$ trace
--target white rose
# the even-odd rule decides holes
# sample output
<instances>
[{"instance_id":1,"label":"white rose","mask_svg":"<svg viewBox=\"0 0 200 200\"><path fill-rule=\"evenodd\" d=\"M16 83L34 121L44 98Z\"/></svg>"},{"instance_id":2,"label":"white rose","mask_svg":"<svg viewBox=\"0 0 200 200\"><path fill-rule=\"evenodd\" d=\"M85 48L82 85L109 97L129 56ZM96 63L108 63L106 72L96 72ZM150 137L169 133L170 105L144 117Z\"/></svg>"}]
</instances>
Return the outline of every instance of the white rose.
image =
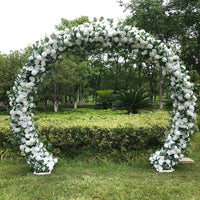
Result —
<instances>
[{"instance_id":1,"label":"white rose","mask_svg":"<svg viewBox=\"0 0 200 200\"><path fill-rule=\"evenodd\" d=\"M178 105L178 110L184 110L184 106L182 105Z\"/></svg>"},{"instance_id":2,"label":"white rose","mask_svg":"<svg viewBox=\"0 0 200 200\"><path fill-rule=\"evenodd\" d=\"M34 147L34 151L37 152L39 152L39 148L38 147Z\"/></svg>"},{"instance_id":3,"label":"white rose","mask_svg":"<svg viewBox=\"0 0 200 200\"><path fill-rule=\"evenodd\" d=\"M187 118L183 118L183 122L186 123L188 122Z\"/></svg>"},{"instance_id":4,"label":"white rose","mask_svg":"<svg viewBox=\"0 0 200 200\"><path fill-rule=\"evenodd\" d=\"M171 86L174 86L175 84L175 82L171 82Z\"/></svg>"},{"instance_id":5,"label":"white rose","mask_svg":"<svg viewBox=\"0 0 200 200\"><path fill-rule=\"evenodd\" d=\"M28 122L22 122L21 125L23 128L26 128L28 124L26 123Z\"/></svg>"},{"instance_id":6,"label":"white rose","mask_svg":"<svg viewBox=\"0 0 200 200\"><path fill-rule=\"evenodd\" d=\"M38 157L37 155L35 159L38 161L42 160L41 159L41 158L38 154Z\"/></svg>"},{"instance_id":7,"label":"white rose","mask_svg":"<svg viewBox=\"0 0 200 200\"><path fill-rule=\"evenodd\" d=\"M20 150L23 152L26 146L24 145L20 145Z\"/></svg>"},{"instance_id":8,"label":"white rose","mask_svg":"<svg viewBox=\"0 0 200 200\"><path fill-rule=\"evenodd\" d=\"M157 56L156 54L154 58L157 60L161 57L157 54Z\"/></svg>"},{"instance_id":9,"label":"white rose","mask_svg":"<svg viewBox=\"0 0 200 200\"><path fill-rule=\"evenodd\" d=\"M47 152L46 151L44 155L47 157L49 156L49 153Z\"/></svg>"},{"instance_id":10,"label":"white rose","mask_svg":"<svg viewBox=\"0 0 200 200\"><path fill-rule=\"evenodd\" d=\"M33 69L31 73L34 77L38 72L38 70L34 69Z\"/></svg>"},{"instance_id":11,"label":"white rose","mask_svg":"<svg viewBox=\"0 0 200 200\"><path fill-rule=\"evenodd\" d=\"M21 131L21 129L20 128L16 128L13 130L17 133Z\"/></svg>"},{"instance_id":12,"label":"white rose","mask_svg":"<svg viewBox=\"0 0 200 200\"><path fill-rule=\"evenodd\" d=\"M23 107L22 110L22 112L27 112L27 108L25 107Z\"/></svg>"},{"instance_id":13,"label":"white rose","mask_svg":"<svg viewBox=\"0 0 200 200\"><path fill-rule=\"evenodd\" d=\"M191 97L190 94L185 94L185 96L183 96L187 99L189 99Z\"/></svg>"},{"instance_id":14,"label":"white rose","mask_svg":"<svg viewBox=\"0 0 200 200\"><path fill-rule=\"evenodd\" d=\"M153 47L153 45L152 44L148 44L147 47L148 49L152 49Z\"/></svg>"},{"instance_id":15,"label":"white rose","mask_svg":"<svg viewBox=\"0 0 200 200\"><path fill-rule=\"evenodd\" d=\"M173 68L172 64L168 63L167 62L166 66L168 69L172 69Z\"/></svg>"},{"instance_id":16,"label":"white rose","mask_svg":"<svg viewBox=\"0 0 200 200\"><path fill-rule=\"evenodd\" d=\"M59 48L58 47L58 46L55 42L53 45L54 50L55 49Z\"/></svg>"},{"instance_id":17,"label":"white rose","mask_svg":"<svg viewBox=\"0 0 200 200\"><path fill-rule=\"evenodd\" d=\"M164 161L169 165L170 165L171 161L168 159Z\"/></svg>"},{"instance_id":18,"label":"white rose","mask_svg":"<svg viewBox=\"0 0 200 200\"><path fill-rule=\"evenodd\" d=\"M27 128L24 130L26 134L25 137L29 137L28 134L30 131L30 130L31 129Z\"/></svg>"},{"instance_id":19,"label":"white rose","mask_svg":"<svg viewBox=\"0 0 200 200\"><path fill-rule=\"evenodd\" d=\"M29 121L28 124L30 127L32 125L32 121Z\"/></svg>"},{"instance_id":20,"label":"white rose","mask_svg":"<svg viewBox=\"0 0 200 200\"><path fill-rule=\"evenodd\" d=\"M52 171L53 170L53 166L49 166L49 170Z\"/></svg>"},{"instance_id":21,"label":"white rose","mask_svg":"<svg viewBox=\"0 0 200 200\"><path fill-rule=\"evenodd\" d=\"M180 77L181 75L182 74L178 71L177 71L173 74L177 77Z\"/></svg>"},{"instance_id":22,"label":"white rose","mask_svg":"<svg viewBox=\"0 0 200 200\"><path fill-rule=\"evenodd\" d=\"M167 62L167 58L165 57L163 57L162 60L162 62Z\"/></svg>"},{"instance_id":23,"label":"white rose","mask_svg":"<svg viewBox=\"0 0 200 200\"><path fill-rule=\"evenodd\" d=\"M118 37L114 37L114 39L112 39L116 42L119 42L119 38Z\"/></svg>"},{"instance_id":24,"label":"white rose","mask_svg":"<svg viewBox=\"0 0 200 200\"><path fill-rule=\"evenodd\" d=\"M64 51L64 48L63 47L59 47L59 51L62 51L60 52Z\"/></svg>"},{"instance_id":25,"label":"white rose","mask_svg":"<svg viewBox=\"0 0 200 200\"><path fill-rule=\"evenodd\" d=\"M31 138L30 141L32 144L35 143L36 140L33 138Z\"/></svg>"},{"instance_id":26,"label":"white rose","mask_svg":"<svg viewBox=\"0 0 200 200\"><path fill-rule=\"evenodd\" d=\"M81 41L82 40L78 39L77 38L76 43L78 46L81 45Z\"/></svg>"},{"instance_id":27,"label":"white rose","mask_svg":"<svg viewBox=\"0 0 200 200\"><path fill-rule=\"evenodd\" d=\"M28 139L28 141L26 141L26 145L29 146L31 145L31 143Z\"/></svg>"},{"instance_id":28,"label":"white rose","mask_svg":"<svg viewBox=\"0 0 200 200\"><path fill-rule=\"evenodd\" d=\"M31 149L27 147L25 150L25 153L29 153L31 150Z\"/></svg>"},{"instance_id":29,"label":"white rose","mask_svg":"<svg viewBox=\"0 0 200 200\"><path fill-rule=\"evenodd\" d=\"M54 54L52 55L56 54L56 50L54 49L52 49L51 52L51 54Z\"/></svg>"},{"instance_id":30,"label":"white rose","mask_svg":"<svg viewBox=\"0 0 200 200\"><path fill-rule=\"evenodd\" d=\"M39 55L35 58L39 61L43 60L41 59L43 58Z\"/></svg>"},{"instance_id":31,"label":"white rose","mask_svg":"<svg viewBox=\"0 0 200 200\"><path fill-rule=\"evenodd\" d=\"M176 153L174 156L175 159L178 159L179 157Z\"/></svg>"},{"instance_id":32,"label":"white rose","mask_svg":"<svg viewBox=\"0 0 200 200\"><path fill-rule=\"evenodd\" d=\"M34 103L30 103L30 108L33 108L34 107Z\"/></svg>"},{"instance_id":33,"label":"white rose","mask_svg":"<svg viewBox=\"0 0 200 200\"><path fill-rule=\"evenodd\" d=\"M42 55L42 57L46 58L45 57L47 56L47 52L43 52Z\"/></svg>"},{"instance_id":34,"label":"white rose","mask_svg":"<svg viewBox=\"0 0 200 200\"><path fill-rule=\"evenodd\" d=\"M193 129L194 123L189 123L188 126L191 130L192 127Z\"/></svg>"},{"instance_id":35,"label":"white rose","mask_svg":"<svg viewBox=\"0 0 200 200\"><path fill-rule=\"evenodd\" d=\"M30 61L34 59L33 56L31 56L27 59Z\"/></svg>"},{"instance_id":36,"label":"white rose","mask_svg":"<svg viewBox=\"0 0 200 200\"><path fill-rule=\"evenodd\" d=\"M48 49L50 48L46 49L46 54L50 54L50 49Z\"/></svg>"},{"instance_id":37,"label":"white rose","mask_svg":"<svg viewBox=\"0 0 200 200\"><path fill-rule=\"evenodd\" d=\"M189 108L191 111L194 111L194 106L192 105L190 105Z\"/></svg>"},{"instance_id":38,"label":"white rose","mask_svg":"<svg viewBox=\"0 0 200 200\"><path fill-rule=\"evenodd\" d=\"M123 39L122 37L122 42L125 43L129 40L125 37Z\"/></svg>"},{"instance_id":39,"label":"white rose","mask_svg":"<svg viewBox=\"0 0 200 200\"><path fill-rule=\"evenodd\" d=\"M186 101L184 104L184 105L186 108L190 106L190 103Z\"/></svg>"},{"instance_id":40,"label":"white rose","mask_svg":"<svg viewBox=\"0 0 200 200\"><path fill-rule=\"evenodd\" d=\"M28 107L28 101L23 101L24 106L27 107Z\"/></svg>"},{"instance_id":41,"label":"white rose","mask_svg":"<svg viewBox=\"0 0 200 200\"><path fill-rule=\"evenodd\" d=\"M30 78L29 76L29 80L32 82L35 82L35 77L31 76Z\"/></svg>"},{"instance_id":42,"label":"white rose","mask_svg":"<svg viewBox=\"0 0 200 200\"><path fill-rule=\"evenodd\" d=\"M163 165L164 161L165 160L161 157L158 162L159 162L159 165Z\"/></svg>"},{"instance_id":43,"label":"white rose","mask_svg":"<svg viewBox=\"0 0 200 200\"><path fill-rule=\"evenodd\" d=\"M179 101L182 101L183 99L182 95L178 96Z\"/></svg>"}]
</instances>

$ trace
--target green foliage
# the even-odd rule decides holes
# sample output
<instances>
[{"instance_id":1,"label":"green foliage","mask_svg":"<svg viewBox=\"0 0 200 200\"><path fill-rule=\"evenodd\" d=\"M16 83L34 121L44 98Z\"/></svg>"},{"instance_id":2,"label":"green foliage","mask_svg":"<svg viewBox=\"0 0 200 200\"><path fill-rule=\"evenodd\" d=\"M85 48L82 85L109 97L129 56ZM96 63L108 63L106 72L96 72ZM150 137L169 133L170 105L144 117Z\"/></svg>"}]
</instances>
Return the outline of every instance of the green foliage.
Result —
<instances>
[{"instance_id":1,"label":"green foliage","mask_svg":"<svg viewBox=\"0 0 200 200\"><path fill-rule=\"evenodd\" d=\"M55 26L57 30L65 30L67 28L72 29L70 28L77 27L79 25L80 25L87 22L89 23L89 18L86 16L82 16L82 17L74 19L75 20L68 20L64 18L61 18L61 22L60 24Z\"/></svg>"},{"instance_id":2,"label":"green foliage","mask_svg":"<svg viewBox=\"0 0 200 200\"><path fill-rule=\"evenodd\" d=\"M17 51L13 51L15 52L12 52L8 55L1 55L0 53L0 102L2 101L8 108L8 97L7 92L11 90L15 77L17 74L18 70L22 67L21 63L21 59L19 54Z\"/></svg>"},{"instance_id":3,"label":"green foliage","mask_svg":"<svg viewBox=\"0 0 200 200\"><path fill-rule=\"evenodd\" d=\"M3 147L5 148L0 147L0 159L1 161L5 159L17 159L22 158L21 156L21 152L15 148L11 147L5 147L7 148Z\"/></svg>"},{"instance_id":4,"label":"green foliage","mask_svg":"<svg viewBox=\"0 0 200 200\"><path fill-rule=\"evenodd\" d=\"M97 101L98 103L95 107L95 108L106 109L111 108L112 104L112 95L114 91L115 90L99 90L97 91L96 91L98 95Z\"/></svg>"},{"instance_id":5,"label":"green foliage","mask_svg":"<svg viewBox=\"0 0 200 200\"><path fill-rule=\"evenodd\" d=\"M10 129L6 127L1 127L0 130L0 147L4 147L11 146L12 144L13 139L14 141L14 136L12 134Z\"/></svg>"},{"instance_id":6,"label":"green foliage","mask_svg":"<svg viewBox=\"0 0 200 200\"><path fill-rule=\"evenodd\" d=\"M139 90L133 89L131 89L127 91L125 90L117 91L116 94L116 106L127 110L129 114L136 113L137 113L139 109L146 108L150 106L150 104L149 97L147 93L145 93L143 89L137 89Z\"/></svg>"},{"instance_id":7,"label":"green foliage","mask_svg":"<svg viewBox=\"0 0 200 200\"><path fill-rule=\"evenodd\" d=\"M125 23L129 24L133 24L138 27L156 36L160 39L164 39L168 40L168 38L172 36L173 33L171 29L174 28L174 21L171 20L170 17L165 14L166 10L166 9L163 3L163 0L132 0L128 3L127 4L123 4L123 0L121 2L122 6L131 11L131 15L128 16Z\"/></svg>"},{"instance_id":8,"label":"green foliage","mask_svg":"<svg viewBox=\"0 0 200 200\"><path fill-rule=\"evenodd\" d=\"M156 126L141 128L136 128L127 126L127 127L106 128L100 127L89 127L75 126L66 128L56 127L57 126L51 127L42 127L40 131L40 135L45 135L47 139L52 145L56 151L60 150L62 152L70 153L70 151L87 150L91 150L99 152L127 152L133 150L143 150L156 149L162 145L162 138L164 137L164 133L169 128L157 125Z\"/></svg>"},{"instance_id":9,"label":"green foliage","mask_svg":"<svg viewBox=\"0 0 200 200\"><path fill-rule=\"evenodd\" d=\"M50 147L50 143L52 146L51 151L54 151L55 155L65 154L73 156L77 154L78 151L92 151L97 153L97 155L103 153L110 153L114 155L114 152L122 153L125 154L117 159L128 160L129 155L126 159L125 157L126 153L135 150L147 150L159 147L162 143L162 138L166 130L168 130L167 123L168 116L167 112L161 111L152 112L148 111L141 111L141 114L133 115L126 115L124 111L99 110L87 109L67 109L66 112L58 113L57 114L53 113L46 114L44 113L39 115L39 121L40 127L39 134L47 146ZM7 116L0 116L0 126L2 127L0 130L0 146L5 147L11 147L13 136L7 124L9 124Z\"/></svg>"},{"instance_id":10,"label":"green foliage","mask_svg":"<svg viewBox=\"0 0 200 200\"><path fill-rule=\"evenodd\" d=\"M199 0L191 0L193 1L185 0L174 0L170 1L156 0L130 0L129 3L123 3L123 0L120 0L120 5L122 6L131 13L127 18L125 23L129 24L133 24L142 29L153 34L158 37L165 42L169 42L176 47L177 43L180 45L179 55L186 65L187 69L192 70L197 70L200 75L200 66L199 68L200 60L200 47L199 49L200 41L200 36L199 38L200 30L200 14L199 10L200 8L200 4Z\"/></svg>"},{"instance_id":11,"label":"green foliage","mask_svg":"<svg viewBox=\"0 0 200 200\"><path fill-rule=\"evenodd\" d=\"M158 124L162 126L167 126L168 121L169 117L167 111L157 110L148 111L144 110L140 110L138 114L132 115L127 115L125 110L117 110L113 111L109 109L105 110L97 110L85 108L75 109L67 108L57 113L54 113L53 110L46 113L42 112L42 113L38 112L34 115L39 118L38 122L41 127L51 126L52 127L56 126L63 127L79 126L88 127L94 127L92 126L114 128L120 126L132 126L137 128L142 127L148 127L152 125L156 125ZM0 115L0 127L5 128L9 128L10 124L10 117L7 115Z\"/></svg>"}]
</instances>

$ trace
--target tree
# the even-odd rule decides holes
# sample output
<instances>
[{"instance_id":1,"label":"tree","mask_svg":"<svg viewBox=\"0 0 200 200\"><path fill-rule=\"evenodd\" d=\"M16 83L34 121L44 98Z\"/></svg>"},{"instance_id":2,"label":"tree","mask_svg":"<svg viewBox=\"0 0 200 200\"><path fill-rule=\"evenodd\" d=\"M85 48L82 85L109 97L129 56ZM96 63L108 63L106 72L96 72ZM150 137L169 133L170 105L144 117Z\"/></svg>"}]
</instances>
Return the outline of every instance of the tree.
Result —
<instances>
[{"instance_id":1,"label":"tree","mask_svg":"<svg viewBox=\"0 0 200 200\"><path fill-rule=\"evenodd\" d=\"M180 23L177 23L176 27L175 32L177 39L181 46L181 51L180 55L182 59L185 63L188 70L196 70L200 75L200 1L198 0L171 0L166 6L168 14L174 21L178 21Z\"/></svg>"},{"instance_id":2,"label":"tree","mask_svg":"<svg viewBox=\"0 0 200 200\"><path fill-rule=\"evenodd\" d=\"M70 28L76 27L82 24L88 22L89 24L89 20L88 16L82 16L79 18L77 18L73 20L68 20L64 18L61 18L61 22L60 24L55 26L57 30L65 30L67 28L72 29Z\"/></svg>"},{"instance_id":3,"label":"tree","mask_svg":"<svg viewBox=\"0 0 200 200\"><path fill-rule=\"evenodd\" d=\"M168 1L158 0L130 0L130 2L126 4L120 1L120 5L124 7L125 9L130 11L130 16L126 19L125 23L129 24L133 24L142 29L153 34L161 40L172 45L178 52L181 58L185 63L188 70L197 70L200 75L200 10L200 0L172 0ZM159 81L160 107L162 107L162 94L162 71L159 71Z\"/></svg>"},{"instance_id":4,"label":"tree","mask_svg":"<svg viewBox=\"0 0 200 200\"><path fill-rule=\"evenodd\" d=\"M66 69L66 66L61 63L56 63L52 68L52 70L46 75L45 80L41 85L40 87L40 91L39 96L41 101L42 98L45 102L45 107L46 107L48 99L53 101L54 107L54 111L57 112L58 110L59 102L63 99L65 91L67 86L68 72Z\"/></svg>"},{"instance_id":5,"label":"tree","mask_svg":"<svg viewBox=\"0 0 200 200\"><path fill-rule=\"evenodd\" d=\"M0 54L0 101L2 101L8 108L9 104L9 101L7 93L8 92L10 91L13 85L14 80L16 75L17 75L18 70L22 67L20 55L18 51L15 51L11 52L9 53L11 54L5 55Z\"/></svg>"}]
</instances>

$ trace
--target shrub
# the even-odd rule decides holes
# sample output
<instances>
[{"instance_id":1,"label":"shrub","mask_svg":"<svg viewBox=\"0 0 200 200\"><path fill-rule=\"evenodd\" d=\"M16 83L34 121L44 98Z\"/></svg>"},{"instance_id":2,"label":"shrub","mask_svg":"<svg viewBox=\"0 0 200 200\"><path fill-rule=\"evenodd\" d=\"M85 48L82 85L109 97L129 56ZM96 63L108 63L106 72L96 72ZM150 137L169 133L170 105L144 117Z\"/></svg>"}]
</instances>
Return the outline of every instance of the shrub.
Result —
<instances>
[{"instance_id":1,"label":"shrub","mask_svg":"<svg viewBox=\"0 0 200 200\"><path fill-rule=\"evenodd\" d=\"M150 103L148 94L145 93L143 89L137 89L139 90L131 89L127 91L125 90L117 91L115 97L116 98L115 105L116 107L124 109L128 111L128 113L137 113L139 109L144 108L150 107Z\"/></svg>"},{"instance_id":2,"label":"shrub","mask_svg":"<svg viewBox=\"0 0 200 200\"><path fill-rule=\"evenodd\" d=\"M52 126L41 127L39 135L42 136L46 136L48 142L53 146L54 152L58 153L62 152L62 153L75 150L90 150L100 152L126 152L134 150L146 150L158 148L162 145L162 138L167 128L163 126L156 125L151 127L142 127L136 128L127 126L123 127L110 128L96 127L90 127L76 126L64 128L60 127L50 127ZM0 136L0 142L1 146L7 146L11 145L12 135L9 129L1 129Z\"/></svg>"},{"instance_id":3,"label":"shrub","mask_svg":"<svg viewBox=\"0 0 200 200\"><path fill-rule=\"evenodd\" d=\"M99 90L97 91L96 91L98 95L97 102L99 103L94 107L97 109L107 109L112 107L112 95L114 90Z\"/></svg>"},{"instance_id":4,"label":"shrub","mask_svg":"<svg viewBox=\"0 0 200 200\"><path fill-rule=\"evenodd\" d=\"M138 151L142 150L147 151L158 147L162 145L162 137L164 136L164 132L168 129L167 125L168 115L167 111L156 110L158 111L152 111L140 110L140 114L130 115L125 115L126 111L117 110L117 111L108 110L80 109L66 109L65 112L55 113L43 113L39 114L39 121L40 126L39 135L50 149L51 145L54 155L65 154L73 157L77 156L78 152L94 152L97 156L101 154L114 155L118 153L123 153L124 157L130 151ZM10 118L6 115L2 115L0 118L0 147L6 148L11 146L13 138L11 131L8 127L10 123ZM20 148L16 146L18 150Z\"/></svg>"}]
</instances>

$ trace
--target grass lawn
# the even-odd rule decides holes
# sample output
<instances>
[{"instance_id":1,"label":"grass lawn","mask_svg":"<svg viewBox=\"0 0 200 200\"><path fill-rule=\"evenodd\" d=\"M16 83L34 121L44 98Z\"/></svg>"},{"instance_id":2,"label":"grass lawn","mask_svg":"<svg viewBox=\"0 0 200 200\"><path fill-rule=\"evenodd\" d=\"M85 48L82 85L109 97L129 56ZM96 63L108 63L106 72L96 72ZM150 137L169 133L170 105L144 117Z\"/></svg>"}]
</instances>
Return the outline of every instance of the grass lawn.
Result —
<instances>
[{"instance_id":1,"label":"grass lawn","mask_svg":"<svg viewBox=\"0 0 200 200\"><path fill-rule=\"evenodd\" d=\"M76 160L67 159L64 157L60 158L51 175L41 176L33 175L30 171L28 165L19 161L19 159L0 160L0 200L66 200L91 200L95 199L108 200L141 200L145 199L156 200L168 200L172 199L177 200L200 200L200 133L195 133L191 140L192 150L192 154L188 156L196 161L194 164L181 164L177 165L174 173L158 173L152 167L147 159L133 161L128 164L122 162L118 163L110 162L102 160L91 160L89 161L76 159ZM161 124L162 123L167 125L168 115L166 111L142 111L141 114L133 115L124 115L124 111L94 111L90 110L88 114L85 109L79 109L76 111L68 110L63 113L54 114L54 113L45 114L39 113L38 115L40 118L39 123L44 127L46 123L51 124L56 124L70 126L74 124L91 125L96 124L100 126L112 126L127 125L144 126L155 123ZM9 127L9 116L3 115L0 118L0 127Z\"/></svg>"},{"instance_id":2,"label":"grass lawn","mask_svg":"<svg viewBox=\"0 0 200 200\"><path fill-rule=\"evenodd\" d=\"M143 127L157 124L167 126L169 117L167 111L161 110L157 110L149 111L143 110L138 114L130 115L126 114L128 111L122 111L118 110L114 111L110 110L99 110L80 108L82 109L67 109L63 112L53 113L55 112L44 113L40 112L35 114L35 117L40 119L38 121L40 126L44 126L48 125L49 126L53 125L60 126L74 126L78 125L83 126L88 126L109 127L126 126ZM10 127L10 115L0 115L0 127Z\"/></svg>"},{"instance_id":3,"label":"grass lawn","mask_svg":"<svg viewBox=\"0 0 200 200\"><path fill-rule=\"evenodd\" d=\"M176 171L172 173L157 173L150 165L148 161L138 161L130 165L105 162L90 161L89 162L60 159L53 171L51 175L41 176L34 176L29 170L26 164L21 164L17 161L7 160L1 161L0 168L0 199L5 200L19 199L22 200L38 200L42 199L47 200L68 200L77 199L81 200L98 199L106 200L117 199L121 200L136 199L140 200L144 199L167 200L172 199L177 200L200 200L200 153L193 153L190 157L196 161L195 164L180 164L176 167Z\"/></svg>"}]
</instances>

